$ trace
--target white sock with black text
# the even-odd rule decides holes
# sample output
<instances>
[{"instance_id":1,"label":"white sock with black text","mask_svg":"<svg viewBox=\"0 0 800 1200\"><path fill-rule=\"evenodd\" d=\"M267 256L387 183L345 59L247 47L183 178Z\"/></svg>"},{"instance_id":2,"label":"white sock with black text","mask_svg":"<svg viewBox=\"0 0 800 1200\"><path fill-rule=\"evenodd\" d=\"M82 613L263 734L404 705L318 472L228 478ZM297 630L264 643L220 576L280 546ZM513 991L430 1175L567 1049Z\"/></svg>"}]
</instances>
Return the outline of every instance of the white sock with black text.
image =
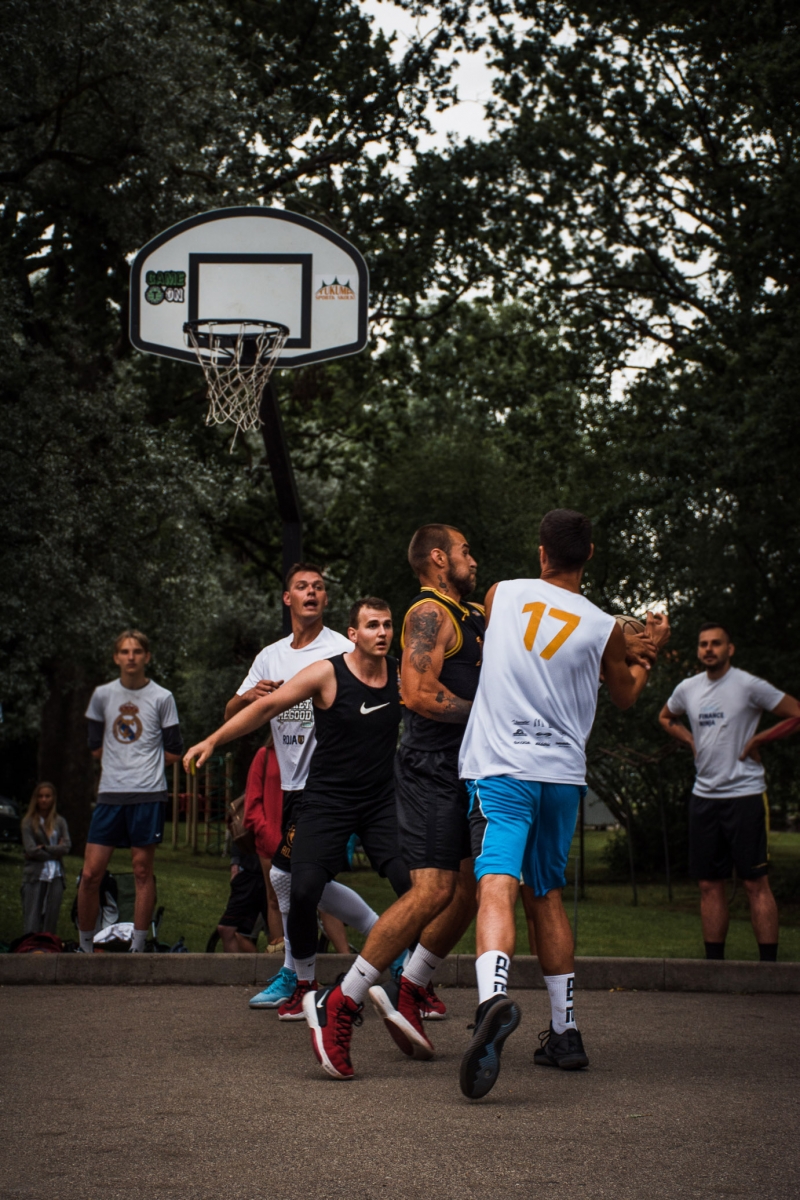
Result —
<instances>
[{"instance_id":1,"label":"white sock with black text","mask_svg":"<svg viewBox=\"0 0 800 1200\"><path fill-rule=\"evenodd\" d=\"M79 930L79 944L81 952L92 954L94 950L94 945L93 941L94 937L94 930L86 932Z\"/></svg>"},{"instance_id":2,"label":"white sock with black text","mask_svg":"<svg viewBox=\"0 0 800 1200\"><path fill-rule=\"evenodd\" d=\"M302 981L311 982L315 980L316 953L309 958L303 959L294 959L294 969L297 975L298 982Z\"/></svg>"},{"instance_id":3,"label":"white sock with black text","mask_svg":"<svg viewBox=\"0 0 800 1200\"><path fill-rule=\"evenodd\" d=\"M132 936L131 953L143 953L145 949L145 945L147 936L147 929L141 930L134 928Z\"/></svg>"},{"instance_id":4,"label":"white sock with black text","mask_svg":"<svg viewBox=\"0 0 800 1200\"><path fill-rule=\"evenodd\" d=\"M550 999L551 1007L551 1023L556 1034L561 1034L570 1029L577 1029L574 1013L574 972L555 976L544 976Z\"/></svg>"},{"instance_id":5,"label":"white sock with black text","mask_svg":"<svg viewBox=\"0 0 800 1200\"><path fill-rule=\"evenodd\" d=\"M477 978L479 997L479 1005L495 996L507 993L509 968L511 960L509 956L500 951L492 950L484 953L477 958L475 966Z\"/></svg>"},{"instance_id":6,"label":"white sock with black text","mask_svg":"<svg viewBox=\"0 0 800 1200\"><path fill-rule=\"evenodd\" d=\"M404 965L402 974L408 980L424 989L430 982L436 969L443 959L429 951L419 943L407 961Z\"/></svg>"},{"instance_id":7,"label":"white sock with black text","mask_svg":"<svg viewBox=\"0 0 800 1200\"><path fill-rule=\"evenodd\" d=\"M361 1005L365 1002L369 988L375 984L381 975L381 971L373 966L359 955L358 955L353 965L347 973L341 984L341 991L356 1003Z\"/></svg>"}]
</instances>

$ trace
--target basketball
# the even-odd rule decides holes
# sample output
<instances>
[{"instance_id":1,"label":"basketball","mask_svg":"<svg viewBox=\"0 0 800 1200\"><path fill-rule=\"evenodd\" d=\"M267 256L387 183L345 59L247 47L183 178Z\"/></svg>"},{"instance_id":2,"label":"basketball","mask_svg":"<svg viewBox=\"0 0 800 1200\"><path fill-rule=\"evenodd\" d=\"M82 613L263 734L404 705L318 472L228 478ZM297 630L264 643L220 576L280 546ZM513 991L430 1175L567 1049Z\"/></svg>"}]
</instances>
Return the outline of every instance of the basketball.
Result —
<instances>
[{"instance_id":1,"label":"basketball","mask_svg":"<svg viewBox=\"0 0 800 1200\"><path fill-rule=\"evenodd\" d=\"M623 632L626 636L645 633L646 628L645 623L633 616L621 614L614 617L616 623L622 628Z\"/></svg>"}]
</instances>

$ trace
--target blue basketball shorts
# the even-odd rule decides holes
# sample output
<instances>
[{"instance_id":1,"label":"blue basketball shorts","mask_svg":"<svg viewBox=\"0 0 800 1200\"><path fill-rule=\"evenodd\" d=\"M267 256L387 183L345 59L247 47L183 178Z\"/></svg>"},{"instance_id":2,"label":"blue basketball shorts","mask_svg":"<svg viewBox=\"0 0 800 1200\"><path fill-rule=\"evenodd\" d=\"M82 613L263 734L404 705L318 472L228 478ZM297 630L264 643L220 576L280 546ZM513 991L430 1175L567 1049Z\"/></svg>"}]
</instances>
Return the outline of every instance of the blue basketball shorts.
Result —
<instances>
[{"instance_id":1,"label":"blue basketball shorts","mask_svg":"<svg viewBox=\"0 0 800 1200\"><path fill-rule=\"evenodd\" d=\"M528 781L509 776L495 776L467 782L470 798L470 828L476 880L488 874L502 874L523 879L538 897L566 885L566 865L575 829L581 795L586 789L578 786Z\"/></svg>"},{"instance_id":2,"label":"blue basketball shorts","mask_svg":"<svg viewBox=\"0 0 800 1200\"><path fill-rule=\"evenodd\" d=\"M87 842L117 848L144 847L161 843L163 839L166 805L163 801L121 805L98 803L93 811Z\"/></svg>"}]
</instances>

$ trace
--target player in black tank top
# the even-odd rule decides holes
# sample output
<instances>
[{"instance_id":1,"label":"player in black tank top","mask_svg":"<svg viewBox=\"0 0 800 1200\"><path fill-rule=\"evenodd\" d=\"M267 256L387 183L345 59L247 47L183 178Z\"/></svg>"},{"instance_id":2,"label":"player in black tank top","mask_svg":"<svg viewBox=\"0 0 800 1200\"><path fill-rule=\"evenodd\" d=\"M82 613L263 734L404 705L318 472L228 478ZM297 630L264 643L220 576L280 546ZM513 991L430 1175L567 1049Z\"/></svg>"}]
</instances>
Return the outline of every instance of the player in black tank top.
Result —
<instances>
[{"instance_id":1,"label":"player in black tank top","mask_svg":"<svg viewBox=\"0 0 800 1200\"><path fill-rule=\"evenodd\" d=\"M392 782L400 712L397 660L386 656L387 682L381 687L369 686L356 677L345 663L345 654L329 659L334 671L337 685L335 701L328 709L314 707L317 744L312 759L305 790L347 800L368 799L383 792Z\"/></svg>"},{"instance_id":2,"label":"player in black tank top","mask_svg":"<svg viewBox=\"0 0 800 1200\"><path fill-rule=\"evenodd\" d=\"M410 888L410 875L400 855L393 782L393 760L401 718L396 660L386 657L392 637L391 614L386 603L373 597L352 606L348 635L356 646L351 653L313 663L272 693L254 701L209 738L186 753L203 764L218 746L253 730L292 706L311 698L314 704L317 743L300 805L292 847L291 892L288 931L298 982L295 994L279 1011L280 1019L302 1019L302 996L312 988L317 938L317 908L326 883L347 866L346 851L351 834L357 834L374 869L388 878L398 896Z\"/></svg>"}]
</instances>

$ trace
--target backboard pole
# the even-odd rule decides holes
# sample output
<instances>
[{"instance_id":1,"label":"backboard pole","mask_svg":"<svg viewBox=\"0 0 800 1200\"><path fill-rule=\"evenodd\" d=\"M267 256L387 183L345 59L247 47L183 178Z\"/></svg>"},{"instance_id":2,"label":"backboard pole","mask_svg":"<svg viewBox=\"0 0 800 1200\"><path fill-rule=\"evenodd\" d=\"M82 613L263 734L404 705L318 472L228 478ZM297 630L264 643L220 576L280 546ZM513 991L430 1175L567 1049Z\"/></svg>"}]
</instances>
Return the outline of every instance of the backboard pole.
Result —
<instances>
[{"instance_id":1,"label":"backboard pole","mask_svg":"<svg viewBox=\"0 0 800 1200\"><path fill-rule=\"evenodd\" d=\"M302 560L302 517L294 473L284 431L274 382L271 378L263 388L260 404L260 415L262 432L268 462L274 483L283 536L283 573L284 577L292 564ZM283 606L283 631L286 636L292 632L289 607Z\"/></svg>"}]
</instances>

